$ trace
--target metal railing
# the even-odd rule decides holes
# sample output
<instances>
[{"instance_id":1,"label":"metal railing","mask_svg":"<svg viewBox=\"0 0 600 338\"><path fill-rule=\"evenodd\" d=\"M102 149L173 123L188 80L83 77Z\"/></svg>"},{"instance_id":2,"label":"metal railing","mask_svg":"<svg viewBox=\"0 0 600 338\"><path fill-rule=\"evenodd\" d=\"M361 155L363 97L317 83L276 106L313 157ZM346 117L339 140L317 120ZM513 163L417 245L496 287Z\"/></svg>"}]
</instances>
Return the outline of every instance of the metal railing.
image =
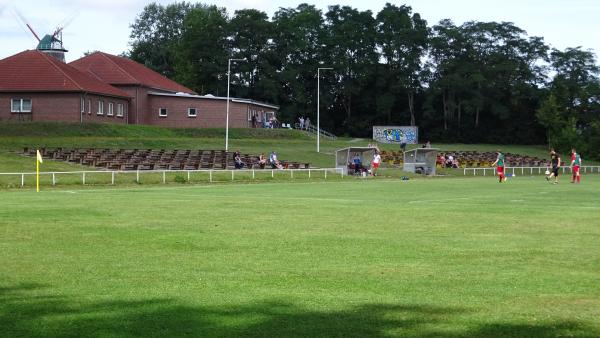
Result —
<instances>
[{"instance_id":1,"label":"metal railing","mask_svg":"<svg viewBox=\"0 0 600 338\"><path fill-rule=\"evenodd\" d=\"M312 125L308 125L310 126L301 129L299 123L295 123L294 125L294 129L303 130L311 134L317 134L319 129ZM336 140L337 136L321 128L320 130L321 136L327 138L331 140Z\"/></svg>"},{"instance_id":2,"label":"metal railing","mask_svg":"<svg viewBox=\"0 0 600 338\"><path fill-rule=\"evenodd\" d=\"M539 174L537 175L545 174L545 171L551 169L548 167L541 167L505 167L505 173L510 174L532 175ZM479 167L477 168L462 168L464 176L468 175L477 176L481 171L484 177L485 175L486 177L487 171L491 171L490 175L496 175L496 167ZM580 166L580 173L600 173L600 166ZM571 173L571 167L567 166L563 166L559 168L563 174L567 172Z\"/></svg>"},{"instance_id":3,"label":"metal railing","mask_svg":"<svg viewBox=\"0 0 600 338\"><path fill-rule=\"evenodd\" d=\"M289 178L293 179L296 172L296 177L301 173L307 173L307 179L315 178L315 174L322 173L322 178L327 179L327 173L339 174L343 179L344 173L342 168L316 168L311 169L234 169L212 170L133 170L129 171L115 170L91 171L42 172L39 173L40 179L50 177L52 186L56 185L60 176L75 175L82 177L79 182L84 186L87 178L94 174L106 174L110 175L110 184L115 185L119 176L130 175L135 175L135 183L142 183L141 177L148 174L160 174L162 184L167 183L167 175L174 174L179 174L179 181L190 182L192 174L207 174L206 180L197 180L194 182L213 182L216 176L222 177L224 175L231 176L231 181L235 181L236 174L245 178L257 179L257 175L270 175L271 179L278 175L280 176L289 174ZM26 181L26 177L33 180L35 185L36 172L23 172L21 173L0 173L0 177L7 176L15 176L20 178L20 187L25 186ZM172 182L178 182L176 177Z\"/></svg>"}]
</instances>

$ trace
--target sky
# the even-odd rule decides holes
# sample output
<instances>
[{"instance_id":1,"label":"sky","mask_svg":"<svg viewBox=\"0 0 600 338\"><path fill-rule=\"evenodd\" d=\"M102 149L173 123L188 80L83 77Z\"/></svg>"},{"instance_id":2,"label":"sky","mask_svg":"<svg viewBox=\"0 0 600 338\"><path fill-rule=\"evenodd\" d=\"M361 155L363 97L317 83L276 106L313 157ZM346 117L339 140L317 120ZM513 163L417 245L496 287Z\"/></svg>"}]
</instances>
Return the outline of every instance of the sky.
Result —
<instances>
[{"instance_id":1,"label":"sky","mask_svg":"<svg viewBox=\"0 0 600 338\"><path fill-rule=\"evenodd\" d=\"M199 2L225 7L231 16L237 9L252 8L264 11L271 17L280 7L295 8L301 3L312 4L326 12L328 5L339 4L351 6L360 10L370 10L376 15L384 6L387 1L397 5L405 4L412 7L413 12L419 12L431 27L442 19L451 19L457 26L467 21L508 21L525 30L529 36L542 36L545 42L555 48L561 49L580 46L600 54L600 40L597 36L600 26L600 1L594 0L454 0L409 0L403 1L381 0L330 0L326 1L262 0L241 0L213 1L207 0ZM84 52L98 50L113 54L119 54L130 49L130 25L150 1L134 0L37 0L33 1L11 0L0 0L0 59L36 47L37 41L25 26L18 13L26 20L41 37L45 34L52 33L57 26L67 23L63 36L64 45L69 51L66 56L67 62L80 58ZM177 1L156 1L164 5Z\"/></svg>"}]
</instances>

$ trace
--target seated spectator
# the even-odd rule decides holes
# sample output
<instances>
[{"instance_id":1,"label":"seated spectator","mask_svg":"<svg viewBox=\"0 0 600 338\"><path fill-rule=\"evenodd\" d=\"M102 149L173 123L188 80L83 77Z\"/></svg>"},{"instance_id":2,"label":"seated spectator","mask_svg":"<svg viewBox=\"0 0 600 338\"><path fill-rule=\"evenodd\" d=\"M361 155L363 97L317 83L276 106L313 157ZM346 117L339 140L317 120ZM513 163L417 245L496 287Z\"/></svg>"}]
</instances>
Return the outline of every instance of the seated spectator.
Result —
<instances>
[{"instance_id":1,"label":"seated spectator","mask_svg":"<svg viewBox=\"0 0 600 338\"><path fill-rule=\"evenodd\" d=\"M264 154L265 153L261 153L260 157L259 155L259 160L258 162L260 169L264 169L266 164L266 158Z\"/></svg>"},{"instance_id":2,"label":"seated spectator","mask_svg":"<svg viewBox=\"0 0 600 338\"><path fill-rule=\"evenodd\" d=\"M406 146L407 146L406 142L403 141L400 145L400 148L402 152L405 152L406 150Z\"/></svg>"},{"instance_id":3,"label":"seated spectator","mask_svg":"<svg viewBox=\"0 0 600 338\"><path fill-rule=\"evenodd\" d=\"M283 165L280 162L277 157L277 153L274 151L272 151L269 158L269 161L273 169L283 169Z\"/></svg>"},{"instance_id":4,"label":"seated spectator","mask_svg":"<svg viewBox=\"0 0 600 338\"><path fill-rule=\"evenodd\" d=\"M452 155L448 155L446 158L446 167L448 168L452 168L452 167L454 161L454 157Z\"/></svg>"},{"instance_id":5,"label":"seated spectator","mask_svg":"<svg viewBox=\"0 0 600 338\"><path fill-rule=\"evenodd\" d=\"M460 167L459 162L457 158L454 158L452 165L453 168L458 168Z\"/></svg>"},{"instance_id":6,"label":"seated spectator","mask_svg":"<svg viewBox=\"0 0 600 338\"><path fill-rule=\"evenodd\" d=\"M234 165L236 169L242 169L245 165L245 164L241 159L241 155L239 151L239 150L235 152L234 153Z\"/></svg>"},{"instance_id":7,"label":"seated spectator","mask_svg":"<svg viewBox=\"0 0 600 338\"><path fill-rule=\"evenodd\" d=\"M445 158L444 154L440 154L438 158L437 159L436 164L439 165L440 168L443 168L445 164Z\"/></svg>"}]
</instances>

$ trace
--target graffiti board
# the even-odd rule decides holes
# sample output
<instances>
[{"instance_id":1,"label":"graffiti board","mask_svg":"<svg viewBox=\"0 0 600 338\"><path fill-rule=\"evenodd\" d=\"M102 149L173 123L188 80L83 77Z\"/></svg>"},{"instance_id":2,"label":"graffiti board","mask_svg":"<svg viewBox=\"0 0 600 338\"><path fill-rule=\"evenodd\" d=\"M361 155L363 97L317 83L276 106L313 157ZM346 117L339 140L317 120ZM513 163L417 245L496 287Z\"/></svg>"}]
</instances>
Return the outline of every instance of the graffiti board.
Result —
<instances>
[{"instance_id":1,"label":"graffiti board","mask_svg":"<svg viewBox=\"0 0 600 338\"><path fill-rule=\"evenodd\" d=\"M418 127L414 126L373 126L373 139L378 142L383 143L395 143L418 144Z\"/></svg>"}]
</instances>

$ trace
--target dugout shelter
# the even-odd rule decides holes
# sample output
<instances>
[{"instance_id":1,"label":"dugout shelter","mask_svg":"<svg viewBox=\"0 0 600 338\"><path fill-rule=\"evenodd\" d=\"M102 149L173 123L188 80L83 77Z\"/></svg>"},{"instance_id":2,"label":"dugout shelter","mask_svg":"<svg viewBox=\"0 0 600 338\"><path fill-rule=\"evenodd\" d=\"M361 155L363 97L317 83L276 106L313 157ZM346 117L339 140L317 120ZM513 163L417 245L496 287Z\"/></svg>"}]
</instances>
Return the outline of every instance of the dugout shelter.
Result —
<instances>
[{"instance_id":1,"label":"dugout shelter","mask_svg":"<svg viewBox=\"0 0 600 338\"><path fill-rule=\"evenodd\" d=\"M350 147L346 148L343 148L336 151L336 168L339 168L343 170L344 175L348 175L348 170L354 158L355 154L358 154L361 161L363 167L369 168L375 152L378 149L374 147Z\"/></svg>"},{"instance_id":2,"label":"dugout shelter","mask_svg":"<svg viewBox=\"0 0 600 338\"><path fill-rule=\"evenodd\" d=\"M432 148L414 148L416 149L405 151L404 154L404 163L403 170L407 172L416 173L427 175L436 175L436 164L438 149Z\"/></svg>"}]
</instances>

